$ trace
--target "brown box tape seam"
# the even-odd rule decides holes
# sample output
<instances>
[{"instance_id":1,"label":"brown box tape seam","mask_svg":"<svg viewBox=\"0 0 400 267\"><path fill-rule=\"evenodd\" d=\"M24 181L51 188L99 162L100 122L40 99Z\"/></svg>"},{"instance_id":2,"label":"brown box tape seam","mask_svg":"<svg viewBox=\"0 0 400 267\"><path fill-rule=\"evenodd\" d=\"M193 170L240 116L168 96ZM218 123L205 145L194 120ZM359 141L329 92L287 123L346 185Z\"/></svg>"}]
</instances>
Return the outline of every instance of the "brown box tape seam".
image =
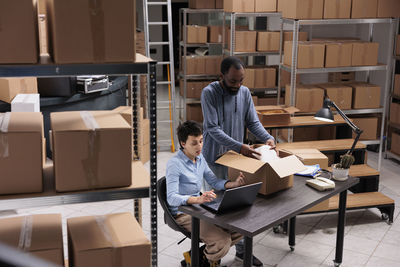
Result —
<instances>
[{"instance_id":1,"label":"brown box tape seam","mask_svg":"<svg viewBox=\"0 0 400 267\"><path fill-rule=\"evenodd\" d=\"M106 218L106 216L102 215L104 216L95 216L96 223L97 223L106 240L109 242L112 247L112 254L111 252L112 260L112 265L113 267L117 267L122 266L122 251L119 249L117 244L113 238L114 237L112 236L117 237L116 233L112 234L113 230L107 226L105 222Z\"/></svg>"},{"instance_id":2,"label":"brown box tape seam","mask_svg":"<svg viewBox=\"0 0 400 267\"><path fill-rule=\"evenodd\" d=\"M33 218L32 216L25 216L23 219L21 226L20 236L19 239L18 248L26 252L27 252L30 250L32 238Z\"/></svg>"}]
</instances>

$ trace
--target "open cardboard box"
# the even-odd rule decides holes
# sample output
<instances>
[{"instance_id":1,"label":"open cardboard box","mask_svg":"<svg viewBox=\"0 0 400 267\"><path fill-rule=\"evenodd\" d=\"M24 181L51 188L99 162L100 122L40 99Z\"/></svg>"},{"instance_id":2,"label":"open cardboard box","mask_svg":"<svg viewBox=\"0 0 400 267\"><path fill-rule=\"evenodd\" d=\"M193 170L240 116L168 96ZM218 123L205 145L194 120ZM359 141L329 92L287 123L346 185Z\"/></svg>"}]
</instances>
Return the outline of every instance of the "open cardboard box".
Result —
<instances>
[{"instance_id":1,"label":"open cardboard box","mask_svg":"<svg viewBox=\"0 0 400 267\"><path fill-rule=\"evenodd\" d=\"M292 114L299 111L300 110L296 108L291 106L257 106L256 109L260 121L263 125L266 124L272 124L277 125L275 124L284 125L290 123L290 118Z\"/></svg>"},{"instance_id":2,"label":"open cardboard box","mask_svg":"<svg viewBox=\"0 0 400 267\"><path fill-rule=\"evenodd\" d=\"M250 158L233 151L228 151L215 162L228 167L228 175L230 179L234 179L238 176L239 172L243 172L246 184L251 184L257 182L263 182L259 192L260 194L267 195L271 194L275 192L289 188L293 186L293 174L305 170L305 167L301 161L295 156L290 153L282 151L278 151L279 159L266 163L256 159Z\"/></svg>"}]
</instances>

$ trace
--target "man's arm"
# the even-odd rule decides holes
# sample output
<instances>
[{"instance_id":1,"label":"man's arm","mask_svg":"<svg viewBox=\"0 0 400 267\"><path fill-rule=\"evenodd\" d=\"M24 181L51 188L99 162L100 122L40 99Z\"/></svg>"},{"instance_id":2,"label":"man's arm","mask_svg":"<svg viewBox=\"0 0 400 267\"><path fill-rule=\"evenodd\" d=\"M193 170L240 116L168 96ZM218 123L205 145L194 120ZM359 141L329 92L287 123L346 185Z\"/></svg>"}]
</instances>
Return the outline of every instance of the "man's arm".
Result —
<instances>
[{"instance_id":1,"label":"man's arm","mask_svg":"<svg viewBox=\"0 0 400 267\"><path fill-rule=\"evenodd\" d=\"M242 145L243 144L235 140L225 133L221 128L218 123L218 116L217 111L215 107L216 104L212 96L211 92L209 88L205 88L202 93L201 98L201 103L204 121L203 122L207 129L211 137L218 143L229 148L230 149L235 151L239 153Z\"/></svg>"}]
</instances>

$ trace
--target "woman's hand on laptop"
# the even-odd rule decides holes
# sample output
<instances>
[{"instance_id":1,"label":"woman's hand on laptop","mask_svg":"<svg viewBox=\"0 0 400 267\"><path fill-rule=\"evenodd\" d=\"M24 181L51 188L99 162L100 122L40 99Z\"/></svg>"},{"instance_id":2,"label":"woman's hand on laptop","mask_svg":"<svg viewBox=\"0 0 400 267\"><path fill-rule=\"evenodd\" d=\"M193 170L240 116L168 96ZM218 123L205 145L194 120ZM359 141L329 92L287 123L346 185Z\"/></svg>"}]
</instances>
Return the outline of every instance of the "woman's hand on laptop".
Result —
<instances>
[{"instance_id":1,"label":"woman's hand on laptop","mask_svg":"<svg viewBox=\"0 0 400 267\"><path fill-rule=\"evenodd\" d=\"M245 180L244 179L245 177L242 172L240 172L238 177L237 177L235 181L231 182L227 182L225 185L225 187L226 189L233 188L241 186L245 184Z\"/></svg>"},{"instance_id":2,"label":"woman's hand on laptop","mask_svg":"<svg viewBox=\"0 0 400 267\"><path fill-rule=\"evenodd\" d=\"M215 194L212 189L211 191L207 191L202 193L203 194L197 197L190 197L187 202L187 204L200 204L208 202L212 202L216 197L216 194Z\"/></svg>"}]
</instances>

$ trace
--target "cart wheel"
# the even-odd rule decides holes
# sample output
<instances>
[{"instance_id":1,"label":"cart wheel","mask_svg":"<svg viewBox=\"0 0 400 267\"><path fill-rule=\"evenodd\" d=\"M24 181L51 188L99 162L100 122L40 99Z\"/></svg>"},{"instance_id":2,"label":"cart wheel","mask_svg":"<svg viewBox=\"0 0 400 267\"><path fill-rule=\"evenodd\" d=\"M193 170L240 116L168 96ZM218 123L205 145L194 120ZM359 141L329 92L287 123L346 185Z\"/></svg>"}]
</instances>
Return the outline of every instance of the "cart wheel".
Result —
<instances>
[{"instance_id":1,"label":"cart wheel","mask_svg":"<svg viewBox=\"0 0 400 267\"><path fill-rule=\"evenodd\" d=\"M290 246L290 250L293 252L295 249L295 247L294 246Z\"/></svg>"},{"instance_id":2,"label":"cart wheel","mask_svg":"<svg viewBox=\"0 0 400 267\"><path fill-rule=\"evenodd\" d=\"M339 267L341 263L334 262L334 266L337 267Z\"/></svg>"},{"instance_id":3,"label":"cart wheel","mask_svg":"<svg viewBox=\"0 0 400 267\"><path fill-rule=\"evenodd\" d=\"M389 219L389 215L386 213L382 213L381 217L383 221L384 220L388 220Z\"/></svg>"}]
</instances>

